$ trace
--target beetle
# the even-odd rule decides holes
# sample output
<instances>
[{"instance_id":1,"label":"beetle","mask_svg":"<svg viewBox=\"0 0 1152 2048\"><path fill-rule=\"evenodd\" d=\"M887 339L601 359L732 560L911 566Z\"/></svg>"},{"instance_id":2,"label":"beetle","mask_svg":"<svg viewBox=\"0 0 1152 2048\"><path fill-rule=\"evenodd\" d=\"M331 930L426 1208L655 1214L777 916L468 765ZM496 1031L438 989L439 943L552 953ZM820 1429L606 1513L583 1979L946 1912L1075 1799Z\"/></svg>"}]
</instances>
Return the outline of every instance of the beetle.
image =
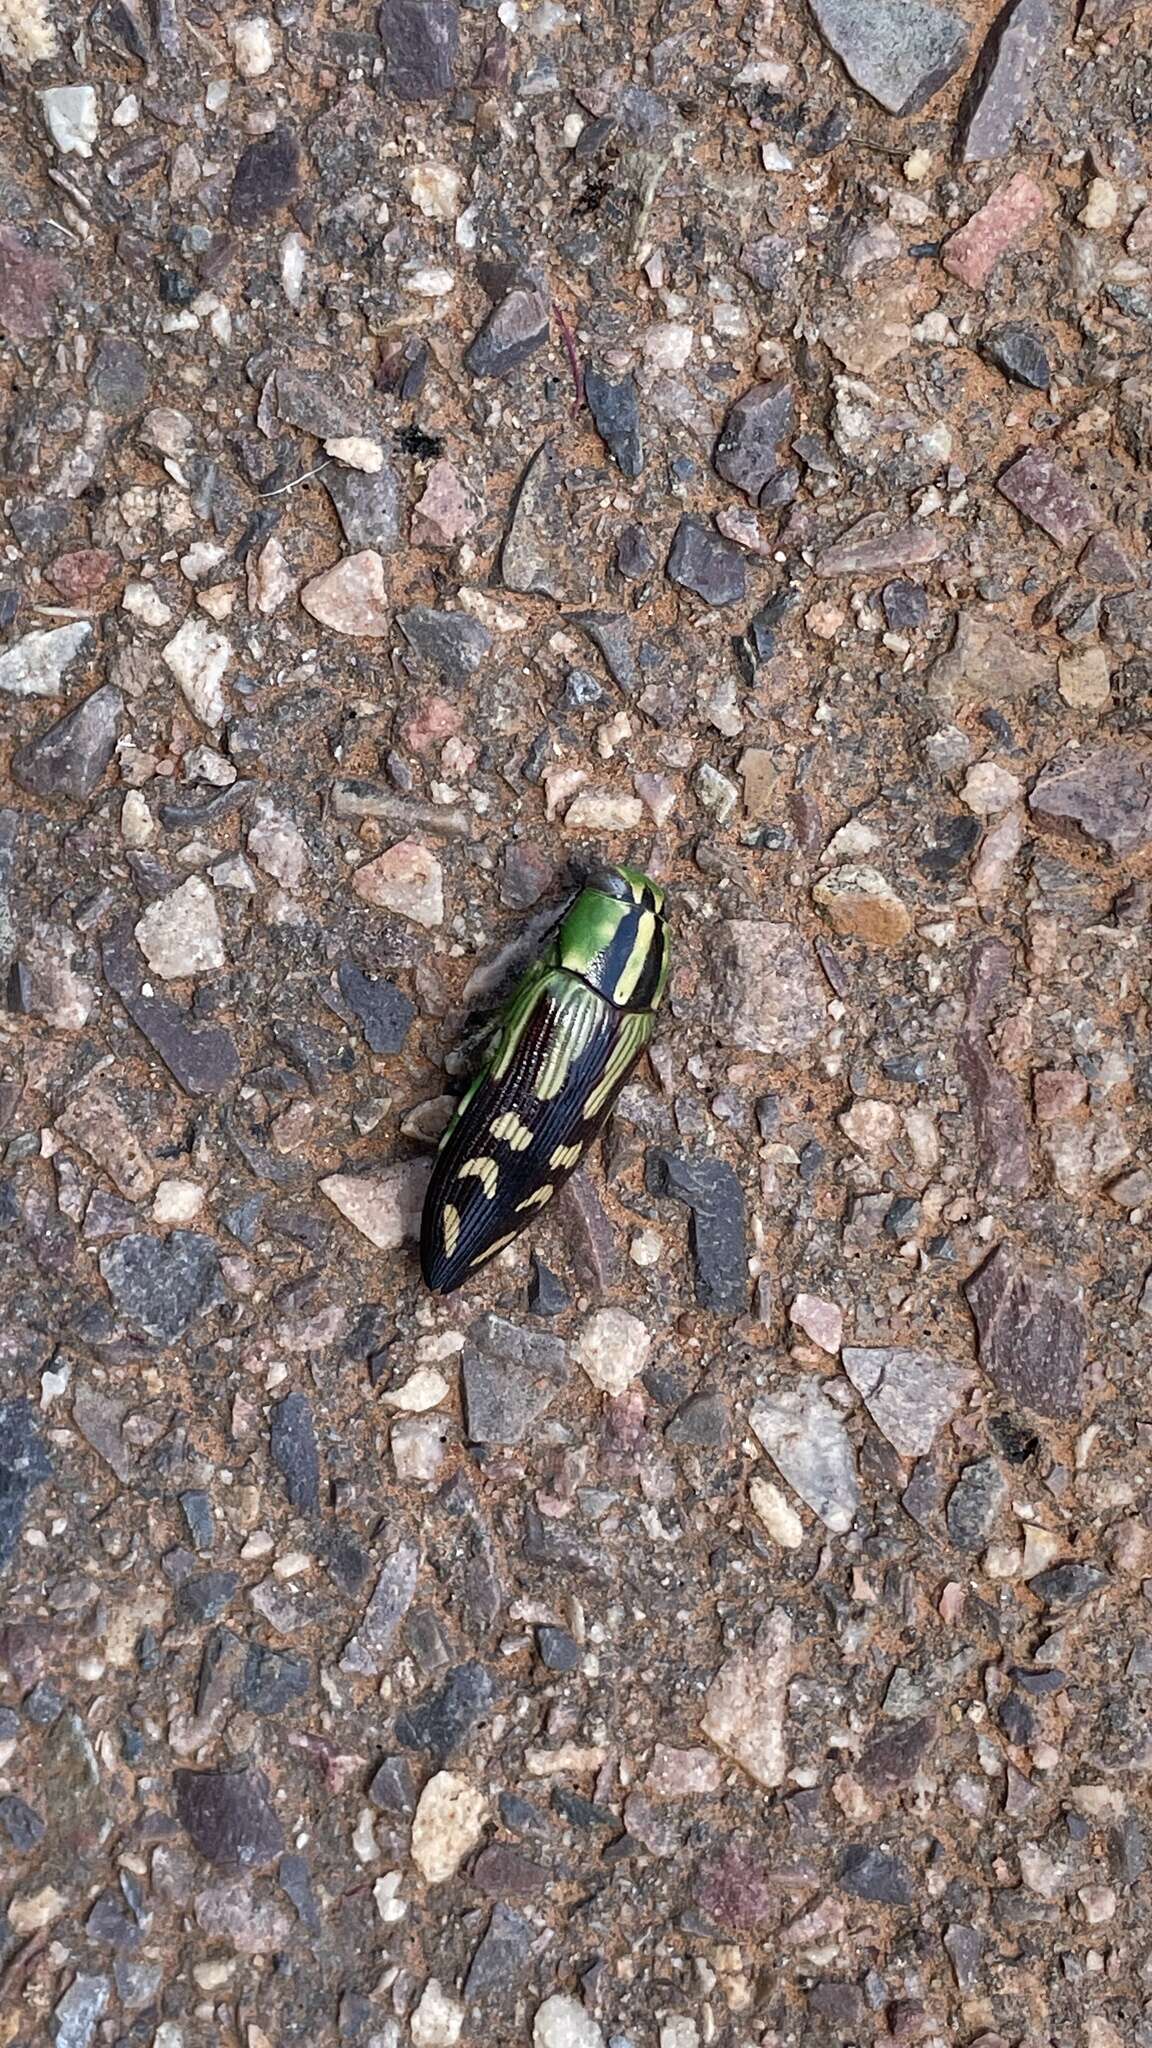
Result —
<instances>
[{"instance_id":1,"label":"beetle","mask_svg":"<svg viewBox=\"0 0 1152 2048\"><path fill-rule=\"evenodd\" d=\"M637 870L622 866L599 869L580 888L544 953L519 981L500 1016L493 1051L462 1097L439 1144L421 1218L421 1265L424 1282L432 1292L451 1294L495 1254L515 1240L557 1193L589 1150L651 1035L670 971L663 889Z\"/></svg>"}]
</instances>

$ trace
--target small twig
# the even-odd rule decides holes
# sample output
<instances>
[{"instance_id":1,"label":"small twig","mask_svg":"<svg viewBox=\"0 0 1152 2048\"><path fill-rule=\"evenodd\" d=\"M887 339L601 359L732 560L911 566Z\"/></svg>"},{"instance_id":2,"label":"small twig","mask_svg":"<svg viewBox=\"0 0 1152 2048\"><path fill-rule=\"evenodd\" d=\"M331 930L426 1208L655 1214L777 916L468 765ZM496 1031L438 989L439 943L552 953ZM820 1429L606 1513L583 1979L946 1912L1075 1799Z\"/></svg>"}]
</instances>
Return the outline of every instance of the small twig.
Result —
<instances>
[{"instance_id":1,"label":"small twig","mask_svg":"<svg viewBox=\"0 0 1152 2048\"><path fill-rule=\"evenodd\" d=\"M290 491L294 489L304 482L321 474L324 469L329 466L333 458L327 457L324 461L312 470L304 473L289 482L270 491L256 494L258 499L265 499L272 498Z\"/></svg>"},{"instance_id":2,"label":"small twig","mask_svg":"<svg viewBox=\"0 0 1152 2048\"><path fill-rule=\"evenodd\" d=\"M577 416L585 404L585 394L583 370L578 357L574 333L565 313L560 306L556 305L556 317L569 363L573 380L574 392L573 417Z\"/></svg>"}]
</instances>

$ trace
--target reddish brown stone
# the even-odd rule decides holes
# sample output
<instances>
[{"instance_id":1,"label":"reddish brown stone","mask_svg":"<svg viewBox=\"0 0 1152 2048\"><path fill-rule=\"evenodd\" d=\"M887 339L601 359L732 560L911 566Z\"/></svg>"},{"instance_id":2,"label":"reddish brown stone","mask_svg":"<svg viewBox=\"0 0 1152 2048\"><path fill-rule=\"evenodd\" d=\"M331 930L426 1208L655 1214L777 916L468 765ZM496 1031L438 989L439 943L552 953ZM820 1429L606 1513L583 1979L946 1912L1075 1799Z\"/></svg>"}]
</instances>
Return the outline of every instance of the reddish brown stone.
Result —
<instances>
[{"instance_id":1,"label":"reddish brown stone","mask_svg":"<svg viewBox=\"0 0 1152 2048\"><path fill-rule=\"evenodd\" d=\"M992 196L985 205L947 240L942 259L945 270L975 290L983 287L997 262L1034 225L1049 212L1049 201L1042 189L1024 173L1019 173Z\"/></svg>"},{"instance_id":2,"label":"reddish brown stone","mask_svg":"<svg viewBox=\"0 0 1152 2048\"><path fill-rule=\"evenodd\" d=\"M55 558L46 571L48 579L64 599L71 603L78 603L100 591L118 571L121 565L118 557L109 550L86 548L67 552Z\"/></svg>"}]
</instances>

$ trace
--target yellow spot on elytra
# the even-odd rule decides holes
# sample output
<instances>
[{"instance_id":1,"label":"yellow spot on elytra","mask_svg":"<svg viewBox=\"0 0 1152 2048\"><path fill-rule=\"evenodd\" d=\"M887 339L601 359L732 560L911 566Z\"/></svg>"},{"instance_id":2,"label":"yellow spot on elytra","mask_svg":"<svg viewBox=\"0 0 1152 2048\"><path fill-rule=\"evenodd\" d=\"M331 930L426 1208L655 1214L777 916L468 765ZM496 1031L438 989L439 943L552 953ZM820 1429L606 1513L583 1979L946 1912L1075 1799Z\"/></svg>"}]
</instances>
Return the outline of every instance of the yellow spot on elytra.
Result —
<instances>
[{"instance_id":1,"label":"yellow spot on elytra","mask_svg":"<svg viewBox=\"0 0 1152 2048\"><path fill-rule=\"evenodd\" d=\"M485 1195L489 1200L495 1195L499 1178L499 1170L496 1160L486 1155L481 1155L463 1162L457 1176L462 1179L472 1176L480 1180Z\"/></svg>"},{"instance_id":2,"label":"yellow spot on elytra","mask_svg":"<svg viewBox=\"0 0 1152 2048\"><path fill-rule=\"evenodd\" d=\"M442 1225L445 1255L450 1258L454 1255L459 1239L461 1222L459 1211L450 1203L445 1203L442 1213Z\"/></svg>"},{"instance_id":3,"label":"yellow spot on elytra","mask_svg":"<svg viewBox=\"0 0 1152 2048\"><path fill-rule=\"evenodd\" d=\"M529 1126L514 1112L505 1112L491 1124L491 1135L495 1138L504 1141L515 1151L523 1151L532 1144L533 1134Z\"/></svg>"},{"instance_id":4,"label":"yellow spot on elytra","mask_svg":"<svg viewBox=\"0 0 1152 2048\"><path fill-rule=\"evenodd\" d=\"M550 1167L556 1170L561 1170L573 1167L577 1164L581 1156L582 1148L580 1144L565 1145L561 1144L555 1148L550 1156L549 1163Z\"/></svg>"},{"instance_id":5,"label":"yellow spot on elytra","mask_svg":"<svg viewBox=\"0 0 1152 2048\"><path fill-rule=\"evenodd\" d=\"M517 1212L526 1211L544 1204L553 1196L554 1190L552 1183L544 1183L517 1205Z\"/></svg>"}]
</instances>

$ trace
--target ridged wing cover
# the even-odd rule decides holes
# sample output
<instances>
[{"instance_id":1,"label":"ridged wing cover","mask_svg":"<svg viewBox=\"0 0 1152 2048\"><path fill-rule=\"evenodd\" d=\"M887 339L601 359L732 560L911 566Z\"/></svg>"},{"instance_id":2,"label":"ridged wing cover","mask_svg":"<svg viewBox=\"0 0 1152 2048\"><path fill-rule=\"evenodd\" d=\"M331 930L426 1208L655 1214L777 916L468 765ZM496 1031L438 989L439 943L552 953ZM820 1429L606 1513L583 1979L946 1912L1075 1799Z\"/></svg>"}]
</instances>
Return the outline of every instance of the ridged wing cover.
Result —
<instances>
[{"instance_id":1,"label":"ridged wing cover","mask_svg":"<svg viewBox=\"0 0 1152 2048\"><path fill-rule=\"evenodd\" d=\"M564 1184L594 1140L655 1025L652 1011L623 1012L570 971L550 965L531 975L511 1005L492 1061L467 1091L441 1143L424 1206L420 1259L426 1285L435 1292L451 1293L486 1260L515 1239Z\"/></svg>"}]
</instances>

